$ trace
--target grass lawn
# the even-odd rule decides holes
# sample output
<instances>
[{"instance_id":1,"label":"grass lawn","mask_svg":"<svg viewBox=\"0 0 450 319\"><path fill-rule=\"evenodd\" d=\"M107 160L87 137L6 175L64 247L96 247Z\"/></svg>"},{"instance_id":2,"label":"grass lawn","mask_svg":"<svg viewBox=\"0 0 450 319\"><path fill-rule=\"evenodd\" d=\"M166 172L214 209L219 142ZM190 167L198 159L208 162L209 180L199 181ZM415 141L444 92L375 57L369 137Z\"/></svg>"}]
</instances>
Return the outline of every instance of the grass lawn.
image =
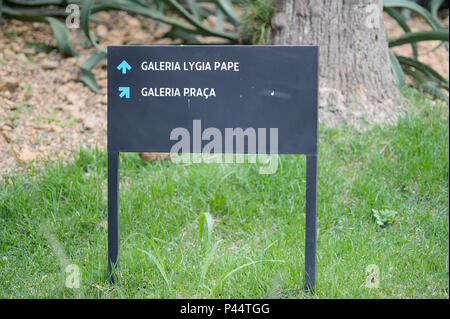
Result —
<instances>
[{"instance_id":1,"label":"grass lawn","mask_svg":"<svg viewBox=\"0 0 450 319\"><path fill-rule=\"evenodd\" d=\"M435 106L411 92L414 106L396 125L376 126L362 133L348 127L320 129L318 197L317 295L310 296L303 293L304 260L305 156L281 156L277 172L272 175L260 175L256 164L207 164L179 165L168 162L151 164L141 161L136 154L121 154L121 267L118 284L112 287L106 281L107 263L107 160L105 152L84 149L68 164L48 163L11 176L4 176L0 186L0 298L76 297L89 298L205 298L311 298L449 298L449 125L448 108ZM65 271L68 264L78 265L82 273L80 289L66 288L65 283L68 275ZM379 269L379 288L366 287L367 267L373 264ZM213 220L214 228L207 227L208 216ZM204 226L200 237L199 224Z\"/></svg>"}]
</instances>

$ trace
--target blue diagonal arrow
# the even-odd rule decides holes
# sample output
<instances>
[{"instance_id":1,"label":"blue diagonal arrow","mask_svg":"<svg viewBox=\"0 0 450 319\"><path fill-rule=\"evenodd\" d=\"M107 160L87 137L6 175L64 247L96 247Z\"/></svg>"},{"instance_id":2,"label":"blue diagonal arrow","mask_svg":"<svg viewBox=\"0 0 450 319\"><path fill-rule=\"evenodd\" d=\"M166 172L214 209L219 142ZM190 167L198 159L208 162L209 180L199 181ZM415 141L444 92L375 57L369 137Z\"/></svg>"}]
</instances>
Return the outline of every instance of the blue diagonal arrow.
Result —
<instances>
[{"instance_id":1,"label":"blue diagonal arrow","mask_svg":"<svg viewBox=\"0 0 450 319\"><path fill-rule=\"evenodd\" d=\"M125 96L126 99L129 99L130 97L130 87L119 87L119 92L122 92L119 95L120 98L123 98Z\"/></svg>"},{"instance_id":2,"label":"blue diagonal arrow","mask_svg":"<svg viewBox=\"0 0 450 319\"><path fill-rule=\"evenodd\" d=\"M131 70L131 66L124 60L117 66L117 69L122 71L122 74L126 74L127 70Z\"/></svg>"}]
</instances>

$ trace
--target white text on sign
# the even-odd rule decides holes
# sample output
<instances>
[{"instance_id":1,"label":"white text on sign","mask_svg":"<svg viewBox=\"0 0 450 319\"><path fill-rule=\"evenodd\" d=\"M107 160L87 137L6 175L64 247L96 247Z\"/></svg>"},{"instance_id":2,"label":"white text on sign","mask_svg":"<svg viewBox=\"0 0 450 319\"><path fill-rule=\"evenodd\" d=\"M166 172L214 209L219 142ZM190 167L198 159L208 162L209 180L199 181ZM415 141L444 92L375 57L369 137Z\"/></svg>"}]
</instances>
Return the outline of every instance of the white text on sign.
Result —
<instances>
[{"instance_id":1,"label":"white text on sign","mask_svg":"<svg viewBox=\"0 0 450 319\"><path fill-rule=\"evenodd\" d=\"M231 61L216 61L212 62L206 61L187 61L183 62L173 61L143 61L141 64L141 69L145 71L228 71L239 72L239 62Z\"/></svg>"}]
</instances>

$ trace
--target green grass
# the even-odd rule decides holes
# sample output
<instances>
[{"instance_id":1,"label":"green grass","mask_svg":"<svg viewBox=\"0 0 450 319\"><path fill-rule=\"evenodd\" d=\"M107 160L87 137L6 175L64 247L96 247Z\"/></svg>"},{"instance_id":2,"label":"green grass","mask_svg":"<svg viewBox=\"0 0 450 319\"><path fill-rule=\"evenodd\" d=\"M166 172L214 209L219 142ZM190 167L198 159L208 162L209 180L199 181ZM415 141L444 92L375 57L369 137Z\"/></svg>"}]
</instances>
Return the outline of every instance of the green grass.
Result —
<instances>
[{"instance_id":1,"label":"green grass","mask_svg":"<svg viewBox=\"0 0 450 319\"><path fill-rule=\"evenodd\" d=\"M303 291L304 260L305 156L281 156L277 174L261 176L255 164L196 164L187 166L164 163L149 164L141 161L136 154L121 154L121 267L118 285L110 286L106 281L107 240L106 153L92 150L83 150L66 165L48 162L44 168L31 167L25 172L3 177L0 188L0 298L44 297L129 298L201 298L205 297L228 298L252 297L309 298ZM376 126L364 132L348 128L320 128L318 202L318 272L316 297L341 298L449 298L449 139L448 108L431 105L419 97L414 97L418 104L394 126ZM80 266L82 279L80 289L65 288L66 265L71 263ZM373 263L379 268L380 288L366 288L366 267Z\"/></svg>"},{"instance_id":2,"label":"green grass","mask_svg":"<svg viewBox=\"0 0 450 319\"><path fill-rule=\"evenodd\" d=\"M269 44L271 39L271 21L275 8L275 0L250 0L243 2L242 7L243 15L242 13L241 21L242 37L244 41L253 44Z\"/></svg>"}]
</instances>

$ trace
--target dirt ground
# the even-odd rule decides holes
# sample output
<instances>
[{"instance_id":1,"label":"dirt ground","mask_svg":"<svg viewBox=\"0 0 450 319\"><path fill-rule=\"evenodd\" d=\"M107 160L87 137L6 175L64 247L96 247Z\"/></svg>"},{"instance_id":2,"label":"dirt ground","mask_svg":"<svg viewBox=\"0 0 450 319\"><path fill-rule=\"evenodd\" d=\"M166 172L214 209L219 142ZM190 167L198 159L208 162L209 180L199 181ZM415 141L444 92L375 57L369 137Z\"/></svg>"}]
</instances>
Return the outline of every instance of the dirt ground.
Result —
<instances>
[{"instance_id":1,"label":"dirt ground","mask_svg":"<svg viewBox=\"0 0 450 319\"><path fill-rule=\"evenodd\" d=\"M77 57L64 57L57 53L36 53L29 43L43 43L49 45L55 45L51 29L48 25L41 23L25 23L18 21L4 19L1 24L0 41L0 176L21 168L23 163L40 159L69 159L80 146L98 147L104 150L106 146L106 91L107 85L106 60L92 70L100 87L99 93L94 93L78 80L79 66L96 50L83 48L76 39L74 31L72 35L76 50L80 53ZM103 21L94 26L100 45L168 43L169 39L154 40L165 32L160 25L148 19L136 18L121 12L111 13L99 13L98 17ZM419 45L420 59L430 64L443 75L449 76L448 53L443 45L433 52L436 42L426 42ZM394 21L387 16L385 18L388 35L392 37L403 33ZM411 30L428 29L427 24L419 18L414 17L410 22ZM406 45L395 49L395 52L407 56L411 56L411 49ZM448 27L448 16L442 19L442 23Z\"/></svg>"},{"instance_id":2,"label":"dirt ground","mask_svg":"<svg viewBox=\"0 0 450 319\"><path fill-rule=\"evenodd\" d=\"M420 42L418 46L419 56L420 61L433 67L438 72L445 77L449 77L449 53L443 45L436 50L433 50L441 43L438 41L428 41L426 42ZM396 38L405 32L398 26L396 21L386 14L384 16L388 37ZM430 30L432 29L428 23L423 19L414 15L413 18L407 23L413 32L424 30ZM393 52L402 56L413 57L412 49L410 45L404 45L393 48ZM447 28L449 27L449 15L440 16L440 24Z\"/></svg>"}]
</instances>

